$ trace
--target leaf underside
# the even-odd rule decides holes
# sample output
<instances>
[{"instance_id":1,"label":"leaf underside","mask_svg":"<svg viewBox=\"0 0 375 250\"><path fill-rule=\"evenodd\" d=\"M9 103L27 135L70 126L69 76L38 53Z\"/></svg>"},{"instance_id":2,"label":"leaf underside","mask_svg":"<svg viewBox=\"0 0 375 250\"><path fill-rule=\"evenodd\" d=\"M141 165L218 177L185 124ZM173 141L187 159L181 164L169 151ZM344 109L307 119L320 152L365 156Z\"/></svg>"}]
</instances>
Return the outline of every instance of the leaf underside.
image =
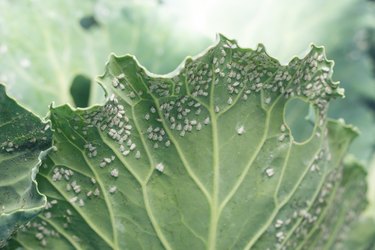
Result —
<instances>
[{"instance_id":1,"label":"leaf underside","mask_svg":"<svg viewBox=\"0 0 375 250\"><path fill-rule=\"evenodd\" d=\"M35 177L38 167L39 161L38 157L41 151L50 147L51 141L51 134L49 130L45 131L44 129L46 125L42 123L40 119L28 111L19 106L15 101L6 95L4 86L0 84L0 186L0 247L4 246L11 234L42 211L47 201L45 196L40 194L36 187Z\"/></svg>"},{"instance_id":2,"label":"leaf underside","mask_svg":"<svg viewBox=\"0 0 375 250\"><path fill-rule=\"evenodd\" d=\"M350 225L362 208L361 196L349 194L352 206L341 209L338 227L335 218L330 215L346 194L347 182L342 170L342 158L356 133L354 129L340 122L326 120L329 99L342 95L342 90L331 80L332 62L326 60L323 49L314 46L304 59L295 58L287 66L266 55L263 45L254 50L239 48L235 42L221 36L218 44L196 58L188 58L175 73L161 77L146 72L132 56L111 57L105 74L99 79L109 97L103 106L74 110L67 105L51 109L50 118L54 130L53 143L57 150L49 153L37 177L40 189L48 198L47 209L19 233L10 243L10 247L21 246L32 249L42 246L58 249L285 249L306 249L310 243L328 248L339 244L344 228L341 224ZM289 100L299 98L311 104L314 108L315 120L313 132L307 140L297 143L284 119L285 107ZM327 228L336 228L327 238L318 237Z\"/></svg>"}]
</instances>

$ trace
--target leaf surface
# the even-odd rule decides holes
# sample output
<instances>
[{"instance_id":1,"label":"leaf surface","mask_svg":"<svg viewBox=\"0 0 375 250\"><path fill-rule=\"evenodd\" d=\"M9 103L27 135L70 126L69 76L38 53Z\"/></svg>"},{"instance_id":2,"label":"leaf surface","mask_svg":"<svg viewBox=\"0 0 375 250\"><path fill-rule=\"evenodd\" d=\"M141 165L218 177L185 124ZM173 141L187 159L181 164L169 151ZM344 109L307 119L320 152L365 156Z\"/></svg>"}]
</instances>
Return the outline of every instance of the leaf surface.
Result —
<instances>
[{"instance_id":1,"label":"leaf surface","mask_svg":"<svg viewBox=\"0 0 375 250\"><path fill-rule=\"evenodd\" d=\"M45 126L39 118L22 107L12 99L6 95L4 85L0 84L0 184L0 247L4 246L6 241L11 235L15 231L21 226L33 218L40 212L41 212L46 204L46 197L39 193L35 180L35 176L37 172L40 161L38 157L41 151L50 147L51 141L51 134L49 130L45 131Z\"/></svg>"},{"instance_id":2,"label":"leaf surface","mask_svg":"<svg viewBox=\"0 0 375 250\"><path fill-rule=\"evenodd\" d=\"M100 81L107 93L107 102L103 106L74 110L68 105L51 109L50 119L54 130L53 143L58 150L50 153L37 178L41 190L49 199L48 208L23 232L18 234L10 244L36 248L40 245L62 249L251 249L281 248L297 245L306 246L301 238L305 232L321 231L323 211L330 208L331 196L326 194L327 185L340 183L341 161L351 141L357 134L355 130L340 122L327 121L326 116L329 99L342 96L343 91L331 80L332 62L325 59L323 49L314 46L304 59L295 58L286 66L266 54L262 44L255 50L239 48L234 41L221 36L219 42L199 57L189 58L174 73L162 76L149 73L131 56L119 57L112 56ZM315 118L311 135L304 141L297 143L289 126L284 119L285 105L297 97L312 105ZM34 237L38 233L44 236L38 240ZM322 213L315 213L318 208Z\"/></svg>"},{"instance_id":3,"label":"leaf surface","mask_svg":"<svg viewBox=\"0 0 375 250\"><path fill-rule=\"evenodd\" d=\"M344 241L343 248L350 250L351 249L364 249L368 250L373 249L375 248L375 222L373 218L369 217L364 217L364 218L354 225L352 229L349 234Z\"/></svg>"},{"instance_id":4,"label":"leaf surface","mask_svg":"<svg viewBox=\"0 0 375 250\"><path fill-rule=\"evenodd\" d=\"M360 232L371 225L371 220L367 219L369 223L363 223L363 217L361 222L358 219L367 206L366 195L367 190L366 177L367 174L364 166L352 159L344 160L343 167L333 172L328 175L319 195L304 220L294 232L300 235L293 245L288 244L293 249L323 249L327 250L334 249L368 249L364 246L370 246L372 243L373 230L368 230L367 234L358 237ZM334 138L330 137L332 145L337 145L337 140L343 136L344 131L340 128L338 137ZM341 126L337 124L332 124L331 131ZM318 217L317 221L312 223L314 216ZM322 202L326 206L325 209L321 209Z\"/></svg>"}]
</instances>

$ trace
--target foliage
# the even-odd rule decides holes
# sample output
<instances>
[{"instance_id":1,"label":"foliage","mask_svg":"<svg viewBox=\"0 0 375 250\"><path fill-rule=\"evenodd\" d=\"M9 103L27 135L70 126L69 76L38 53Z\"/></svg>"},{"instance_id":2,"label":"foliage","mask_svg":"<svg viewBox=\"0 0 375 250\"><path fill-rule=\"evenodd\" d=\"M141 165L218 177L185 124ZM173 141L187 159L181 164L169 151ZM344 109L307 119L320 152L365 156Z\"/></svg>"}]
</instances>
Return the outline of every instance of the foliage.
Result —
<instances>
[{"instance_id":1,"label":"foliage","mask_svg":"<svg viewBox=\"0 0 375 250\"><path fill-rule=\"evenodd\" d=\"M374 175L375 150L374 3L365 0L324 1L217 1L198 2L190 1L125 1L86 0L80 1L2 0L0 4L0 81L6 82L11 96L40 116L45 115L51 102L91 108L77 110L68 105L50 107L49 119L53 130L42 120L6 95L4 87L0 85L0 245L18 228L23 228L8 241L7 249L44 247L57 249L108 248L128 249L141 248L191 249L238 248L267 249L370 249L374 247L374 186L371 180ZM332 97L343 95L336 83L331 81L332 62L325 59L322 48L314 46L304 59L294 58L286 67L267 55L261 45L255 51L238 47L235 42L222 37L217 45L196 58L189 58L172 74L155 76L146 70L131 56L119 57L111 55L105 74L99 80L108 98L104 101L102 88L93 83L109 53L134 54L147 69L157 73L168 73L188 54L193 54L207 45L210 40L185 27L194 28L211 38L218 30L235 37L248 46L262 41L271 53L285 63L295 54L302 54L308 43L325 44L329 58L335 59L335 76L346 90L346 98L328 104ZM365 169L356 160L343 160L349 144L358 132L341 121L327 119L327 113L334 118L342 118L359 127L361 134L350 149L371 172L369 178L368 208L365 214L359 215L366 205ZM313 79L313 73L322 77Z\"/></svg>"},{"instance_id":2,"label":"foliage","mask_svg":"<svg viewBox=\"0 0 375 250\"><path fill-rule=\"evenodd\" d=\"M0 84L0 173L0 247L4 245L7 238L23 224L29 221L44 209L46 202L46 197L38 192L35 176L38 170L39 161L38 157L42 150L49 148L51 143L51 134L49 130L45 130L46 124L43 124L39 118L22 108L13 100L6 95L4 86Z\"/></svg>"},{"instance_id":3,"label":"foliage","mask_svg":"<svg viewBox=\"0 0 375 250\"><path fill-rule=\"evenodd\" d=\"M11 240L8 247L37 248L41 245L48 248L67 249L99 248L104 249L226 249L307 248L312 245L322 248L339 248L352 223L365 207L365 172L360 166L351 164L343 166L342 161L350 142L357 134L356 130L340 121L328 120L326 116L329 99L342 96L343 90L331 79L333 62L325 59L323 48L313 46L304 59L294 58L286 67L266 54L262 44L255 50L239 48L234 41L221 36L218 44L196 58L188 58L176 72L165 77L148 73L132 56L118 57L112 55L100 82L107 92L106 104L83 109L73 109L68 105L51 107L49 117L53 130L53 150L48 155L36 178L41 192L49 198L46 209ZM296 98L310 104L313 113L311 134L301 141L295 141L298 132L293 129L294 120L285 119L287 104ZM332 216L343 201L347 204L339 210L339 216Z\"/></svg>"}]
</instances>

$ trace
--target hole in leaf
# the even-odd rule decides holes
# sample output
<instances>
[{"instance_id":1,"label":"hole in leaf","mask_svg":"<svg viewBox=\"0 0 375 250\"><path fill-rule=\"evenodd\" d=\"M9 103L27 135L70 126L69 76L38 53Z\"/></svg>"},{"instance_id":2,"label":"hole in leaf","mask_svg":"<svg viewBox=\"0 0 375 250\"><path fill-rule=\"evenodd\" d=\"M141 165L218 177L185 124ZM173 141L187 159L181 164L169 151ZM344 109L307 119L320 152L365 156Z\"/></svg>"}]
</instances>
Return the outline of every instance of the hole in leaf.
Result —
<instances>
[{"instance_id":1,"label":"hole in leaf","mask_svg":"<svg viewBox=\"0 0 375 250\"><path fill-rule=\"evenodd\" d=\"M95 18L94 16L90 15L89 16L85 16L81 18L79 22L81 27L86 30L88 30L92 28L100 26L99 25L99 24Z\"/></svg>"},{"instance_id":2,"label":"hole in leaf","mask_svg":"<svg viewBox=\"0 0 375 250\"><path fill-rule=\"evenodd\" d=\"M312 105L298 98L295 98L288 101L285 108L285 116L284 118L287 125L290 129L293 137L295 141L301 143L309 139L313 132L315 124L315 111Z\"/></svg>"},{"instance_id":3,"label":"hole in leaf","mask_svg":"<svg viewBox=\"0 0 375 250\"><path fill-rule=\"evenodd\" d=\"M91 80L85 76L81 75L77 75L73 80L71 85L70 92L76 107L87 107L89 103L90 92L91 88Z\"/></svg>"}]
</instances>

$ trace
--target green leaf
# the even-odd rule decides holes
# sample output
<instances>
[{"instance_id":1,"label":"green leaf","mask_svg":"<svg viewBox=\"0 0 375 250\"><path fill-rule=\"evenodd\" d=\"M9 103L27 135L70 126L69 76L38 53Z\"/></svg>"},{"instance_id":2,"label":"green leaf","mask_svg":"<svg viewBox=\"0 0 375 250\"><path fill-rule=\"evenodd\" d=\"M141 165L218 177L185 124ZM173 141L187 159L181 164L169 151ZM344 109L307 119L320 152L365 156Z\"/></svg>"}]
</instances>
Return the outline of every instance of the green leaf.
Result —
<instances>
[{"instance_id":1,"label":"green leaf","mask_svg":"<svg viewBox=\"0 0 375 250\"><path fill-rule=\"evenodd\" d=\"M340 182L341 160L357 131L339 122L326 121L326 112L331 98L342 96L342 90L331 80L332 62L325 59L323 48L313 46L308 55L302 59L294 58L286 67L266 54L262 44L255 50L239 48L236 43L221 36L217 45L210 48L200 57L187 59L181 67L172 74L160 76L149 73L131 56L119 57L111 56L106 72L100 79L100 83L105 87L108 99L104 106L74 110L68 105L50 109L50 119L55 132L53 139L56 150L50 153L37 177L41 191L49 198L49 206L25 231L18 234L11 243L33 249L40 247L64 249L264 249L298 244L306 246L300 238L305 232L320 231L319 225L324 225L324 210L330 209L332 196L327 194L327 188ZM306 140L297 143L293 138L295 131L290 129L284 117L286 104L296 98L309 102L314 108L314 129Z\"/></svg>"},{"instance_id":2,"label":"green leaf","mask_svg":"<svg viewBox=\"0 0 375 250\"><path fill-rule=\"evenodd\" d=\"M374 233L369 231L367 235L363 235L363 240L359 242L358 231L364 226L356 221L367 206L366 197L367 186L366 181L366 169L360 164L351 158L344 161L343 168L338 171L334 171L328 176L320 195L315 204L317 205L324 202L320 197L324 197L327 202L327 206L325 210L321 211L319 206L313 206L312 210L321 215L318 223L314 223L313 228L308 233L302 232L303 237L299 245L306 249L367 249L359 246L371 243L369 236ZM337 138L331 138L331 144L337 147L337 140L341 138L344 134L340 134ZM332 124L331 130L337 128L343 132L342 126L337 124ZM308 217L305 224L309 223ZM292 248L296 250L301 248Z\"/></svg>"},{"instance_id":3,"label":"green leaf","mask_svg":"<svg viewBox=\"0 0 375 250\"><path fill-rule=\"evenodd\" d=\"M375 222L373 218L369 217L364 217L366 218L362 218L362 220L355 224L347 237L344 241L343 248L349 250L353 249L364 250L371 250L375 248Z\"/></svg>"},{"instance_id":4,"label":"green leaf","mask_svg":"<svg viewBox=\"0 0 375 250\"><path fill-rule=\"evenodd\" d=\"M306 46L311 43L324 45L327 50L328 57L335 61L335 75L347 94L345 99L333 102L330 106L330 117L337 118L343 118L348 122L358 127L363 135L353 142L350 152L367 165L375 149L375 110L369 107L366 100L375 100L375 86L374 63L370 60L368 48L372 48L375 40L375 3L364 0L327 1L323 0L301 0L297 3L293 0L276 1L239 0L235 1L218 0L203 4L198 0L183 1L175 0L166 0L166 5L176 11L181 20L189 27L198 29L210 38L218 31L237 38L242 45L254 46L260 41L264 43L270 53L278 58L283 62L287 62L292 56L305 54ZM200 21L197 26L197 19Z\"/></svg>"},{"instance_id":5,"label":"green leaf","mask_svg":"<svg viewBox=\"0 0 375 250\"><path fill-rule=\"evenodd\" d=\"M39 193L35 180L35 176L37 172L40 161L38 157L41 151L50 147L51 141L51 134L49 130L44 130L46 124L42 123L40 119L33 114L26 110L13 100L6 95L4 85L0 84L0 186L0 247L2 247L13 232L33 218L40 212L41 212L46 204L46 197Z\"/></svg>"},{"instance_id":6,"label":"green leaf","mask_svg":"<svg viewBox=\"0 0 375 250\"><path fill-rule=\"evenodd\" d=\"M0 1L0 80L7 83L9 92L20 102L38 114L43 116L47 113L49 105L53 102L57 104L74 103L70 93L70 89L73 81L77 75L89 76L91 82L95 83L95 77L102 73L102 63L106 61L111 51L120 55L128 53L136 54L141 62L145 64L149 69L159 73L170 72L188 53L197 53L204 39L192 39L176 27L170 25L171 21L164 10L149 1L138 3L131 1L79 1L69 0L65 1L53 0L47 2L40 0L20 0L16 2L9 0ZM95 84L91 87L89 104L103 102L103 94L100 87ZM178 42L183 38L188 47ZM90 22L95 24L89 27Z\"/></svg>"}]
</instances>

